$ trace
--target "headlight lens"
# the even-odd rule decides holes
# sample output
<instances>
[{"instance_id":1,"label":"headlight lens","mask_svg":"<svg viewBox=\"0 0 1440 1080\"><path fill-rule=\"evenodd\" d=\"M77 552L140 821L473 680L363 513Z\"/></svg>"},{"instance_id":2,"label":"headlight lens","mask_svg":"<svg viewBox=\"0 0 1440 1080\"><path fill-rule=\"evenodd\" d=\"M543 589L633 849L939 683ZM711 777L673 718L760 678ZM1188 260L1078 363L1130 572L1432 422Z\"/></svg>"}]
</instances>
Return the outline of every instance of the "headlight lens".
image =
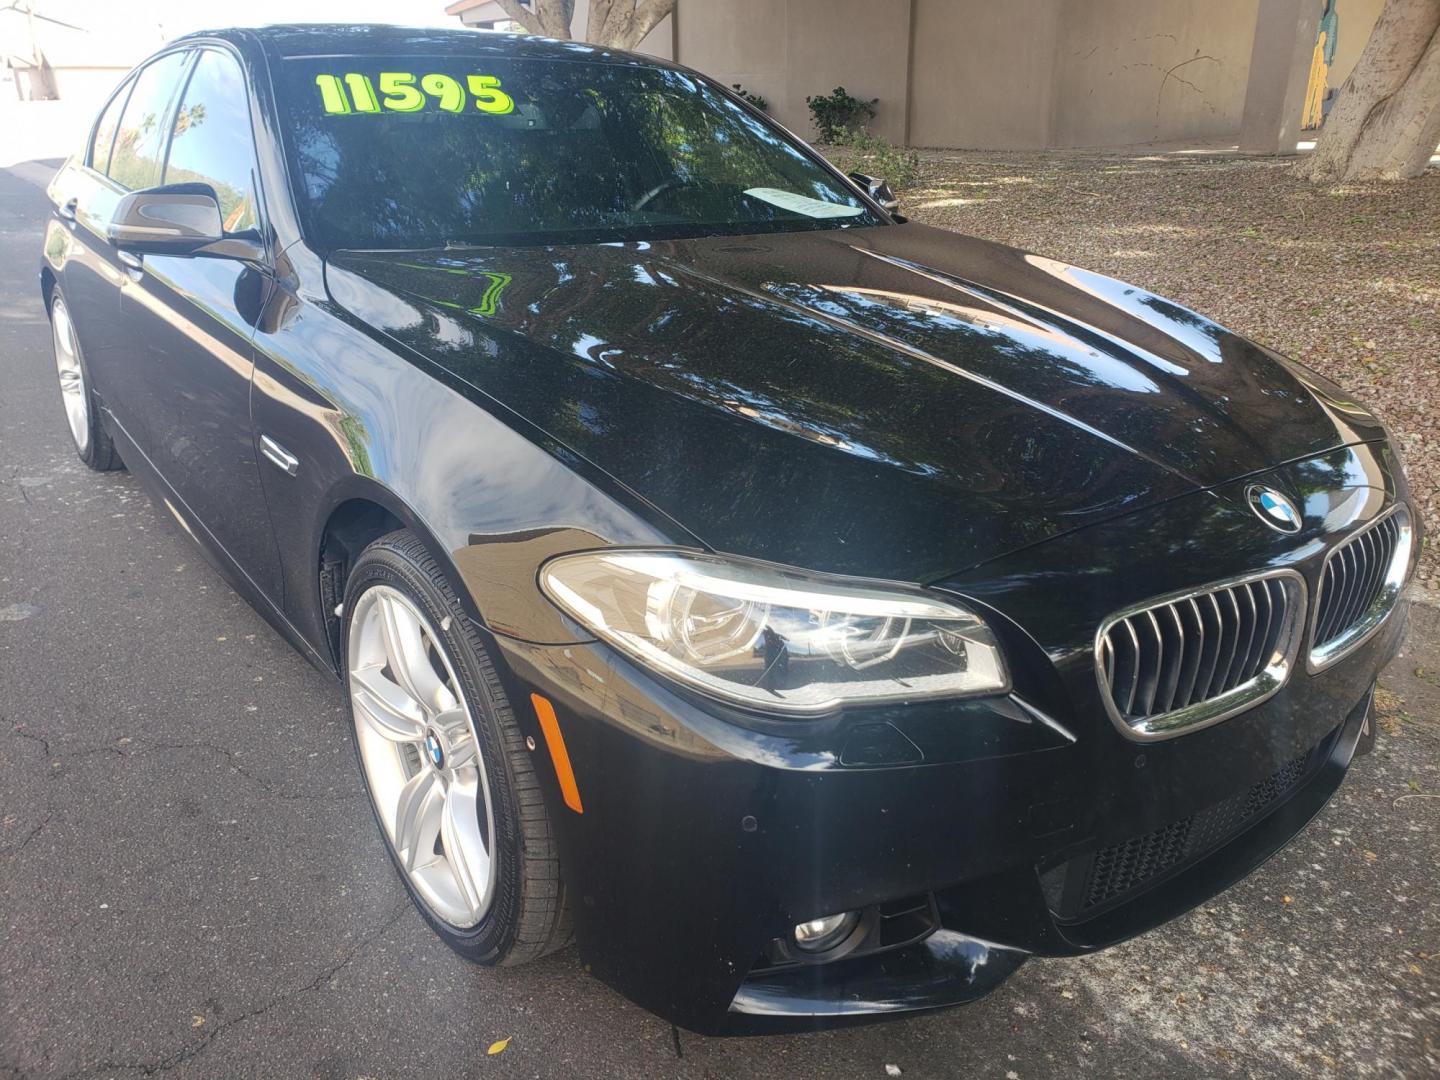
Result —
<instances>
[{"instance_id":1,"label":"headlight lens","mask_svg":"<svg viewBox=\"0 0 1440 1080\"><path fill-rule=\"evenodd\" d=\"M1009 679L995 638L980 616L958 604L906 586L813 575L764 563L684 552L615 549L557 557L541 567L541 585L553 602L600 638L639 661L697 689L740 704L772 711L817 713L846 704L1005 692Z\"/></svg>"}]
</instances>

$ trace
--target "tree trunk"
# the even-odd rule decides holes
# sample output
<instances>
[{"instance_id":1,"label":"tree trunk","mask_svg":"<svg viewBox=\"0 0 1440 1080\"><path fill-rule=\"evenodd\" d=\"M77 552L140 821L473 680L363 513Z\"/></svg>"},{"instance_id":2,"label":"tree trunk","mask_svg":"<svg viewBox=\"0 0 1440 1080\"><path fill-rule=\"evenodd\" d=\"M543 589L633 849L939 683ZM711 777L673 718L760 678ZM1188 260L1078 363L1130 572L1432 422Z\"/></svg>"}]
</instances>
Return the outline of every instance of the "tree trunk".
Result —
<instances>
[{"instance_id":1,"label":"tree trunk","mask_svg":"<svg viewBox=\"0 0 1440 1080\"><path fill-rule=\"evenodd\" d=\"M590 42L624 50L632 50L675 8L675 0L590 0L589 19L586 35Z\"/></svg>"},{"instance_id":2,"label":"tree trunk","mask_svg":"<svg viewBox=\"0 0 1440 1080\"><path fill-rule=\"evenodd\" d=\"M1334 108L1326 119L1313 154L1296 166L1301 175L1316 181L1411 178L1422 174L1440 139L1440 0L1388 0L1356 65L1340 91Z\"/></svg>"},{"instance_id":3,"label":"tree trunk","mask_svg":"<svg viewBox=\"0 0 1440 1080\"><path fill-rule=\"evenodd\" d=\"M675 0L589 0L589 12L586 37L592 43L623 50L632 50L675 8ZM534 9L527 8L518 0L497 0L508 15L533 32L560 39L570 39L575 0L534 0Z\"/></svg>"},{"instance_id":4,"label":"tree trunk","mask_svg":"<svg viewBox=\"0 0 1440 1080\"><path fill-rule=\"evenodd\" d=\"M533 0L532 8L527 8L518 0L497 0L501 7L512 19L518 22L529 32L558 39L571 39L570 28L574 7L574 0Z\"/></svg>"}]
</instances>

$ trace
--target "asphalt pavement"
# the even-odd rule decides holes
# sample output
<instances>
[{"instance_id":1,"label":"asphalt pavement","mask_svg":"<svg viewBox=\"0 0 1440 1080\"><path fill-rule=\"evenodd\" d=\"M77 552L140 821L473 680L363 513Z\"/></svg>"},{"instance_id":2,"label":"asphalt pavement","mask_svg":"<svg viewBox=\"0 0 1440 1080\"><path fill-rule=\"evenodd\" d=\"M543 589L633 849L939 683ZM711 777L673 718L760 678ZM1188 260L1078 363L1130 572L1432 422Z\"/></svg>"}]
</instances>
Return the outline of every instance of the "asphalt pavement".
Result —
<instances>
[{"instance_id":1,"label":"asphalt pavement","mask_svg":"<svg viewBox=\"0 0 1440 1080\"><path fill-rule=\"evenodd\" d=\"M959 1010L852 1030L760 1039L708 1039L675 1031L588 976L572 950L516 970L493 971L466 964L430 935L395 879L364 801L338 686L295 654L211 569L167 512L149 501L129 473L91 474L75 459L61 409L37 278L47 168L32 163L0 174L0 1076L404 1077L438 1075L728 1077L914 1077L1395 1076L1440 1076L1440 760L1440 609L1416 607L1408 651L1386 674L1379 745L1305 834L1250 879L1167 927L1090 959L1031 962L989 999Z\"/></svg>"}]
</instances>

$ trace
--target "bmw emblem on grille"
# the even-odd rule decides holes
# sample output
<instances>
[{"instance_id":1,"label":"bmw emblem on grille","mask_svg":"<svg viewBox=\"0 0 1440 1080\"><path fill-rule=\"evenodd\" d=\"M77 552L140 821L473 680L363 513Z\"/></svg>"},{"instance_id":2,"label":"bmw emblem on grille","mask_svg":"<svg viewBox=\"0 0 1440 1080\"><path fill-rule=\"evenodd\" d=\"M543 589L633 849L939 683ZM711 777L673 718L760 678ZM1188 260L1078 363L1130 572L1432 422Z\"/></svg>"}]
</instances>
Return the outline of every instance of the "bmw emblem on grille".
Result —
<instances>
[{"instance_id":1,"label":"bmw emblem on grille","mask_svg":"<svg viewBox=\"0 0 1440 1080\"><path fill-rule=\"evenodd\" d=\"M440 741L433 732L427 734L424 741L426 751L432 763L436 768L440 768L444 761L444 754Z\"/></svg>"},{"instance_id":2,"label":"bmw emblem on grille","mask_svg":"<svg viewBox=\"0 0 1440 1080\"><path fill-rule=\"evenodd\" d=\"M1251 485L1247 490L1247 499L1251 508L1262 521L1278 531L1289 533L1298 532L1302 522L1300 511L1289 498L1275 489L1261 485Z\"/></svg>"}]
</instances>

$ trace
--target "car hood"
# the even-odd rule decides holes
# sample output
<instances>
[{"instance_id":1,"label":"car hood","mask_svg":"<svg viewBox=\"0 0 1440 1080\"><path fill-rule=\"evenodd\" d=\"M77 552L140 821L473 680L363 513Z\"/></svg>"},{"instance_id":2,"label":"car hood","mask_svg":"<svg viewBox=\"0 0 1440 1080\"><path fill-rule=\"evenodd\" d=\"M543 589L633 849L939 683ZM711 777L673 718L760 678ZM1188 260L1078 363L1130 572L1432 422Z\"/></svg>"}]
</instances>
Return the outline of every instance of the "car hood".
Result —
<instances>
[{"instance_id":1,"label":"car hood","mask_svg":"<svg viewBox=\"0 0 1440 1080\"><path fill-rule=\"evenodd\" d=\"M1381 433L1376 419L1331 384L1176 304L1109 278L1022 251L914 224L665 242L332 255L326 282L333 299L370 325L446 369L602 469L713 548L820 569L922 581L945 575L1073 529Z\"/></svg>"}]
</instances>

